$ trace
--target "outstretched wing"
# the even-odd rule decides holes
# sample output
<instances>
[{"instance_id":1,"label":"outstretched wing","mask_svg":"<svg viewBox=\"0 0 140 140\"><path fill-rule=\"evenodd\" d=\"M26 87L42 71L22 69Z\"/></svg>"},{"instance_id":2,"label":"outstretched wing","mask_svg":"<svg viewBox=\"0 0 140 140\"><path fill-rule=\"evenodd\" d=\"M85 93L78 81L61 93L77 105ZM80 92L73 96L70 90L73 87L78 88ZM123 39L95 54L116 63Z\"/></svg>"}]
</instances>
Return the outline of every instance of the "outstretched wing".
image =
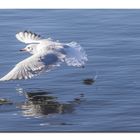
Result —
<instances>
[{"instance_id":1,"label":"outstretched wing","mask_svg":"<svg viewBox=\"0 0 140 140\"><path fill-rule=\"evenodd\" d=\"M65 54L65 58L64 60L68 66L69 66L84 67L85 63L88 59L87 60L87 56L84 50L79 44L75 42L71 42L71 43L66 44L63 46Z\"/></svg>"},{"instance_id":2,"label":"outstretched wing","mask_svg":"<svg viewBox=\"0 0 140 140\"><path fill-rule=\"evenodd\" d=\"M36 34L29 31L23 31L25 32L20 32L16 34L16 38L20 41L27 44L30 43L40 43L41 39L42 40L41 36Z\"/></svg>"},{"instance_id":3,"label":"outstretched wing","mask_svg":"<svg viewBox=\"0 0 140 140\"><path fill-rule=\"evenodd\" d=\"M39 74L44 71L49 71L53 68L60 65L59 59L56 54L50 53L42 55L33 55L30 57L20 62L6 75L0 79L0 81L16 80L27 79L32 78L34 76Z\"/></svg>"}]
</instances>

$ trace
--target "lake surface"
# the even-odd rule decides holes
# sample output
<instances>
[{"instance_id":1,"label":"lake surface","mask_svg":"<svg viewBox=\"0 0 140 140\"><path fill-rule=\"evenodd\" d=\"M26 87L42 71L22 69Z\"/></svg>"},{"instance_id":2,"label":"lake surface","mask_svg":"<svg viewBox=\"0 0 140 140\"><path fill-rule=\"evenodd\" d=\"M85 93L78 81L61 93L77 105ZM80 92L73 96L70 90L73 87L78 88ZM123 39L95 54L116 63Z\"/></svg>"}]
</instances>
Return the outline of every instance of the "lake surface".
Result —
<instances>
[{"instance_id":1,"label":"lake surface","mask_svg":"<svg viewBox=\"0 0 140 140\"><path fill-rule=\"evenodd\" d=\"M66 66L64 65L48 73L43 74L30 80L22 81L0 82L0 98L2 102L0 105L0 131L23 132L41 131L45 132L68 131L81 131L104 132L121 132L140 131L140 10L0 10L0 78L15 66L14 65L23 59L29 56L28 54L19 52L19 50L25 46L15 38L15 34L20 31L30 30L39 34L45 37L50 37L61 42L67 42L76 41L84 48L88 56L88 61L84 69ZM83 80L88 78L93 78L95 81L91 84L85 84Z\"/></svg>"}]
</instances>

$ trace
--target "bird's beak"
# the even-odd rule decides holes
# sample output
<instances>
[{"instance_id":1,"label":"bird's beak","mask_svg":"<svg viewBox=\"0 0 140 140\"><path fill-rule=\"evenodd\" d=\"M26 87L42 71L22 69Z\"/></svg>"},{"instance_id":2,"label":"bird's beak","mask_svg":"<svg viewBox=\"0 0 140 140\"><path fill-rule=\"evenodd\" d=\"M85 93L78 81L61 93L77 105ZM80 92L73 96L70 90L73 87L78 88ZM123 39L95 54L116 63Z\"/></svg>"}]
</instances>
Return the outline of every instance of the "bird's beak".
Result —
<instances>
[{"instance_id":1,"label":"bird's beak","mask_svg":"<svg viewBox=\"0 0 140 140\"><path fill-rule=\"evenodd\" d=\"M26 51L26 49L22 48L24 49L20 49L20 51Z\"/></svg>"}]
</instances>

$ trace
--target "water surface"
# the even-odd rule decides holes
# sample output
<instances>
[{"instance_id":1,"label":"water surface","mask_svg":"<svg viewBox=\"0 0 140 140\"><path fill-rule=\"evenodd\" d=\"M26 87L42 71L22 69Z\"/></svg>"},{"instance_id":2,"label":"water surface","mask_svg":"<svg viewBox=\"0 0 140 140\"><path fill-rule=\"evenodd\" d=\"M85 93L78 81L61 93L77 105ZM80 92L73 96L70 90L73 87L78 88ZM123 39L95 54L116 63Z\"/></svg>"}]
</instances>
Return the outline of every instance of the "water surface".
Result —
<instances>
[{"instance_id":1,"label":"water surface","mask_svg":"<svg viewBox=\"0 0 140 140\"><path fill-rule=\"evenodd\" d=\"M76 41L81 44L87 53L89 61L87 63L85 68L81 69L72 67L68 67L64 65L48 73L43 74L30 80L24 81L6 82L0 83L0 99L8 100L8 102L3 102L0 106L0 131L24 131L28 132L35 131L42 131L46 132L53 131L91 131L95 132L100 131L140 131L140 64L139 66L140 58L140 10L0 10L0 61L0 75L1 77L9 71L16 63L29 56L28 54L19 52L19 50L25 46L15 38L15 34L20 31L29 30L40 34L45 37L49 37L62 42L67 42ZM96 78L96 80L91 85L83 83L83 80L87 78Z\"/></svg>"}]
</instances>

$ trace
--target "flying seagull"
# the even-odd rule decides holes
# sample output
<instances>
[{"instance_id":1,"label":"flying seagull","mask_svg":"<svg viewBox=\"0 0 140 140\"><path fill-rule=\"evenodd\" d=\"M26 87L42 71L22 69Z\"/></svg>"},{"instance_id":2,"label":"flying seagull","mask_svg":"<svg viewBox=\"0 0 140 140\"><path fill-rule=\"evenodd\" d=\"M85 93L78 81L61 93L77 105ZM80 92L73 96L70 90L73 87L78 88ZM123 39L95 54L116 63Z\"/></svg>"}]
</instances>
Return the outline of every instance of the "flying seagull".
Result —
<instances>
[{"instance_id":1,"label":"flying seagull","mask_svg":"<svg viewBox=\"0 0 140 140\"><path fill-rule=\"evenodd\" d=\"M16 38L20 41L26 44L26 47L20 50L21 51L25 51L31 54L31 56L23 60L17 64L15 66L10 72L0 79L0 81L17 80L25 79L29 79L43 72L47 71L47 72L58 66L63 62L67 64L69 66L84 67L86 60L87 62L87 57L85 52L81 46L77 43L76 42L66 43L61 43L58 41L54 41L51 39L50 38L46 39L42 38L41 36L36 34L29 31L23 31L25 32L20 32L16 34Z\"/></svg>"}]
</instances>

